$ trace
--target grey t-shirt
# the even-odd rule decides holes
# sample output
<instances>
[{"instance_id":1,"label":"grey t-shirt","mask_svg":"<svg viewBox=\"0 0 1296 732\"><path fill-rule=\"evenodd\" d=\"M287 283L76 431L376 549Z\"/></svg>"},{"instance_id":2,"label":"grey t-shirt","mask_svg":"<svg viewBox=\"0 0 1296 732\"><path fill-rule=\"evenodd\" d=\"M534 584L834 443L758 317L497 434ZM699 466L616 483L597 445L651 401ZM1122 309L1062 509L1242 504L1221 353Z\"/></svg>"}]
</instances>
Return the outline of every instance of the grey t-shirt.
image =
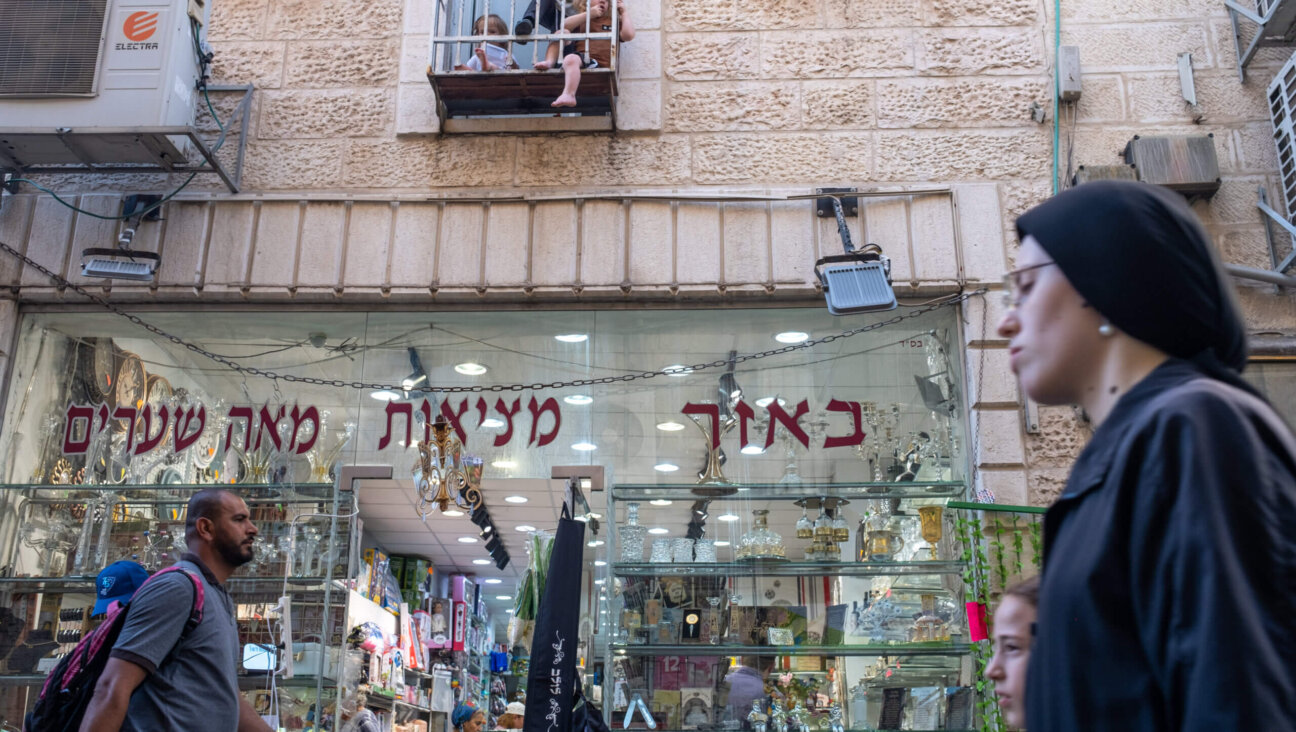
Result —
<instances>
[{"instance_id":1,"label":"grey t-shirt","mask_svg":"<svg viewBox=\"0 0 1296 732\"><path fill-rule=\"evenodd\" d=\"M172 572L148 583L130 601L126 621L110 655L132 662L151 672L132 696L123 732L200 729L206 732L233 732L237 730L240 700L237 679L237 666L240 655L233 603L224 588L218 584L194 554L186 554L178 564L197 574L204 581L205 597L202 622L181 640L182 631L190 616L194 598L193 582L180 572Z\"/></svg>"}]
</instances>

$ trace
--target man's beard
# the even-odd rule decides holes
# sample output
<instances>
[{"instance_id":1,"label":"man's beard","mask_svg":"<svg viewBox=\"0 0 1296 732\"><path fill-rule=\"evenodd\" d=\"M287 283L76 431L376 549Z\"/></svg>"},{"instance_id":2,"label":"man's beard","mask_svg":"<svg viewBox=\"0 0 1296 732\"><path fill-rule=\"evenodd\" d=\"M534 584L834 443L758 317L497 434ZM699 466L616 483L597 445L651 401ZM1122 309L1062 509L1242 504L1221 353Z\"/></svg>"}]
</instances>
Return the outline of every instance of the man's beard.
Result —
<instances>
[{"instance_id":1,"label":"man's beard","mask_svg":"<svg viewBox=\"0 0 1296 732\"><path fill-rule=\"evenodd\" d=\"M214 547L223 560L232 567L238 567L251 561L254 557L253 545L244 545L236 541L221 541Z\"/></svg>"}]
</instances>

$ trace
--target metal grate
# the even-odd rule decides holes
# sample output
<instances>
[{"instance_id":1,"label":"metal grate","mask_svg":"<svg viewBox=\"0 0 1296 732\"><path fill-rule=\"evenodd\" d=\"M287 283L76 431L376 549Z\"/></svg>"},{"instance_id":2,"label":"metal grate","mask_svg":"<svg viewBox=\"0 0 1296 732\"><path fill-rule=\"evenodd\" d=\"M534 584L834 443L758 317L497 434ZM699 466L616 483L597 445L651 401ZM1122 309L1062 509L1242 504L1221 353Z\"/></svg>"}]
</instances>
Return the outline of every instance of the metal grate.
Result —
<instances>
[{"instance_id":1,"label":"metal grate","mask_svg":"<svg viewBox=\"0 0 1296 732\"><path fill-rule=\"evenodd\" d=\"M0 96L50 96L87 95L93 93L108 0L0 0Z\"/></svg>"},{"instance_id":2,"label":"metal grate","mask_svg":"<svg viewBox=\"0 0 1296 732\"><path fill-rule=\"evenodd\" d=\"M1268 91L1268 95L1277 153L1282 191L1287 213L1286 217L1289 222L1293 220L1292 212L1296 201L1296 144L1293 115L1296 111L1296 55L1287 61L1271 83Z\"/></svg>"}]
</instances>

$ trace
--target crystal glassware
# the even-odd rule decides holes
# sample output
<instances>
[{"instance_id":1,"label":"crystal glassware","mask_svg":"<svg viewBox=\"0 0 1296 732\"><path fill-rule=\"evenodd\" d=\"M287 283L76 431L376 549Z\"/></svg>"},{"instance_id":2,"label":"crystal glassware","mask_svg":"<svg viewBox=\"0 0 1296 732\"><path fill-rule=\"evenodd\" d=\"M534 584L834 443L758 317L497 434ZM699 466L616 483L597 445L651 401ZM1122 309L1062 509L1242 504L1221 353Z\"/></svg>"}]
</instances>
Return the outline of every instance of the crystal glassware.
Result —
<instances>
[{"instance_id":1,"label":"crystal glassware","mask_svg":"<svg viewBox=\"0 0 1296 732\"><path fill-rule=\"evenodd\" d=\"M849 541L849 527L843 515L842 508L839 506L835 511L835 515L832 520L832 540L839 543Z\"/></svg>"},{"instance_id":2,"label":"crystal glassware","mask_svg":"<svg viewBox=\"0 0 1296 732\"><path fill-rule=\"evenodd\" d=\"M786 559L786 550L781 536L768 528L768 517L769 511L765 509L754 509L753 513L754 517L753 528L740 537L735 553L738 559Z\"/></svg>"},{"instance_id":3,"label":"crystal glassware","mask_svg":"<svg viewBox=\"0 0 1296 732\"><path fill-rule=\"evenodd\" d=\"M814 523L814 531L813 535L816 540L824 540L832 537L832 522L827 513L826 509L821 503L820 513Z\"/></svg>"},{"instance_id":4,"label":"crystal glassware","mask_svg":"<svg viewBox=\"0 0 1296 732\"><path fill-rule=\"evenodd\" d=\"M694 563L713 563L717 562L717 552L715 540L702 538L696 540L694 546Z\"/></svg>"},{"instance_id":5,"label":"crystal glassware","mask_svg":"<svg viewBox=\"0 0 1296 732\"><path fill-rule=\"evenodd\" d=\"M711 645L719 645L721 637L721 613L719 607L720 602L722 598L718 597L708 597L707 600L709 608L707 612L707 630L708 640Z\"/></svg>"},{"instance_id":6,"label":"crystal glassware","mask_svg":"<svg viewBox=\"0 0 1296 732\"><path fill-rule=\"evenodd\" d=\"M910 631L910 641L919 642L944 641L950 638L947 623L935 613L935 596L930 594L924 594L920 596L922 613L915 621Z\"/></svg>"},{"instance_id":7,"label":"crystal glassware","mask_svg":"<svg viewBox=\"0 0 1296 732\"><path fill-rule=\"evenodd\" d=\"M929 544L929 559L933 561L938 560L938 544L943 535L942 518L943 510L942 506L925 506L918 508L921 527L921 537Z\"/></svg>"},{"instance_id":8,"label":"crystal glassware","mask_svg":"<svg viewBox=\"0 0 1296 732\"><path fill-rule=\"evenodd\" d=\"M657 538L652 541L650 559L650 563L670 563L672 556L672 543L670 539L662 538Z\"/></svg>"},{"instance_id":9,"label":"crystal glassware","mask_svg":"<svg viewBox=\"0 0 1296 732\"><path fill-rule=\"evenodd\" d=\"M618 537L620 544L620 562L643 562L646 528L640 525L638 521L639 504L631 501L627 506L626 525L619 530Z\"/></svg>"},{"instance_id":10,"label":"crystal glassware","mask_svg":"<svg viewBox=\"0 0 1296 732\"><path fill-rule=\"evenodd\" d=\"M796 536L800 539L809 539L814 537L814 525L808 517L808 510L804 505L802 515L798 520L796 524Z\"/></svg>"},{"instance_id":11,"label":"crystal glassware","mask_svg":"<svg viewBox=\"0 0 1296 732\"><path fill-rule=\"evenodd\" d=\"M675 563L691 563L693 560L693 555L694 543L692 539L680 537L672 539L672 558Z\"/></svg>"}]
</instances>

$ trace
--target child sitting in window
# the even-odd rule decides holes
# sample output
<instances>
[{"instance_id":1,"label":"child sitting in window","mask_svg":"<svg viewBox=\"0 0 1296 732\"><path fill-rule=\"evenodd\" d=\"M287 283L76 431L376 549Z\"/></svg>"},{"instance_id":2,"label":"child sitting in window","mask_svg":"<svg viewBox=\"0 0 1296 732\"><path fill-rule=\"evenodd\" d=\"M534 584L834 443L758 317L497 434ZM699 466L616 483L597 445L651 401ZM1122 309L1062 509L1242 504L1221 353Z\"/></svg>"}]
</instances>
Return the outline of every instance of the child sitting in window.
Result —
<instances>
[{"instance_id":1,"label":"child sitting in window","mask_svg":"<svg viewBox=\"0 0 1296 732\"><path fill-rule=\"evenodd\" d=\"M486 42L474 50L474 57L465 64L455 65L455 70L485 71L490 72L501 68L518 69L518 65L511 55L506 45L495 42ZM472 35L507 35L507 28L501 17L494 14L479 16L473 23Z\"/></svg>"},{"instance_id":2,"label":"child sitting in window","mask_svg":"<svg viewBox=\"0 0 1296 732\"><path fill-rule=\"evenodd\" d=\"M572 107L577 105L575 93L580 82L581 68L611 68L611 40L588 40L589 63L585 63L584 56L587 42L582 40L563 44L561 49L563 54L562 67L565 75L564 90L550 106L557 107ZM585 33L588 19L588 33L608 33L612 31L609 0L575 0L576 10L581 11L567 18L560 33ZM634 38L635 32L632 22L625 10L624 0L616 0L619 28L618 37L621 42L628 42ZM559 43L550 43L546 53L546 59L536 64L534 68L542 70L553 68L558 61Z\"/></svg>"}]
</instances>

